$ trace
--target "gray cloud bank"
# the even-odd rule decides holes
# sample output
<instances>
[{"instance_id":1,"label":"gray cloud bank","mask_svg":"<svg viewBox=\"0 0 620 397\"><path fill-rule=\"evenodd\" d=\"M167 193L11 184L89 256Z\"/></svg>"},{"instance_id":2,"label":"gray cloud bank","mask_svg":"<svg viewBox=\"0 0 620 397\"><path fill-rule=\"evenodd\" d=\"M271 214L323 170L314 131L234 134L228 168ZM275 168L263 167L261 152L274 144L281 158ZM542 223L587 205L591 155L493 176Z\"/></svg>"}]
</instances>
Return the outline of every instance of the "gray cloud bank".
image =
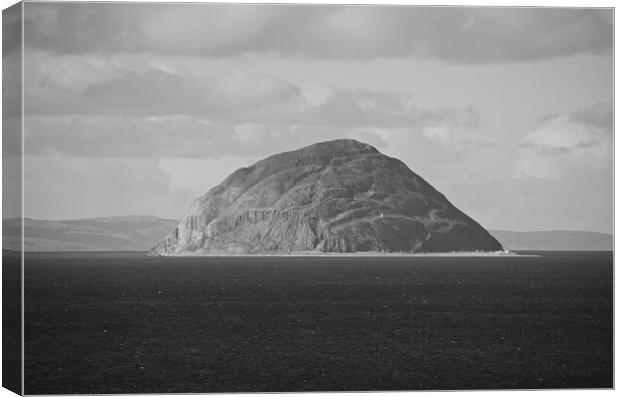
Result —
<instances>
[{"instance_id":1,"label":"gray cloud bank","mask_svg":"<svg viewBox=\"0 0 620 397\"><path fill-rule=\"evenodd\" d=\"M346 89L314 83L307 85L293 83L274 76L256 75L241 71L233 71L200 77L171 73L156 69L125 72L119 76L76 84L78 73L71 74L74 78L63 79L61 75L44 72L33 66L28 68L29 82L25 90L26 100L25 132L26 136L26 153L38 155L61 153L77 157L154 157L165 156L198 158L229 154L253 155L271 153L273 141L295 142L301 145L334 136L348 136L353 133L359 138L381 144L381 139L371 130L400 128L417 129L439 126L454 129L470 129L478 126L480 118L474 107L421 109L409 94L364 89Z\"/></svg>"},{"instance_id":2,"label":"gray cloud bank","mask_svg":"<svg viewBox=\"0 0 620 397\"><path fill-rule=\"evenodd\" d=\"M114 4L27 3L25 9L25 42L27 47L67 54L131 52L223 57L257 53L325 59L367 59L383 57L412 57L464 63L507 62L526 61L585 53L594 54L611 53L613 38L612 9L445 7L262 5L208 4Z\"/></svg>"},{"instance_id":3,"label":"gray cloud bank","mask_svg":"<svg viewBox=\"0 0 620 397\"><path fill-rule=\"evenodd\" d=\"M613 129L613 102L610 100L577 109L565 115L555 115L547 116L537 124L535 129L527 135L519 146L524 149L532 150L541 155L551 155L568 154L582 149L586 149L600 145L611 148Z\"/></svg>"},{"instance_id":4,"label":"gray cloud bank","mask_svg":"<svg viewBox=\"0 0 620 397\"><path fill-rule=\"evenodd\" d=\"M411 95L378 90L338 88L317 83L306 86L287 81L276 76L262 75L236 70L199 77L190 74L182 75L151 68L140 71L131 70L116 77L102 78L80 85L76 81L98 77L102 72L98 70L71 73L72 77L64 78L56 73L47 71L33 60L26 69L28 83L25 88L26 107L25 112L26 116L41 115L55 116L72 115L156 116L184 115L228 121L247 122L379 127L398 126L428 126L447 122L452 125L475 127L479 124L479 116L471 106L455 109L450 108L422 109L417 106ZM10 102L10 91L3 94ZM67 62L61 68L65 68L72 62Z\"/></svg>"},{"instance_id":5,"label":"gray cloud bank","mask_svg":"<svg viewBox=\"0 0 620 397\"><path fill-rule=\"evenodd\" d=\"M613 164L613 101L605 101L574 110L566 114L549 116L540 121L522 140L516 166L516 175L544 179L554 179L575 181L578 175L584 180L598 181L604 185L591 191L605 191L612 186Z\"/></svg>"}]
</instances>

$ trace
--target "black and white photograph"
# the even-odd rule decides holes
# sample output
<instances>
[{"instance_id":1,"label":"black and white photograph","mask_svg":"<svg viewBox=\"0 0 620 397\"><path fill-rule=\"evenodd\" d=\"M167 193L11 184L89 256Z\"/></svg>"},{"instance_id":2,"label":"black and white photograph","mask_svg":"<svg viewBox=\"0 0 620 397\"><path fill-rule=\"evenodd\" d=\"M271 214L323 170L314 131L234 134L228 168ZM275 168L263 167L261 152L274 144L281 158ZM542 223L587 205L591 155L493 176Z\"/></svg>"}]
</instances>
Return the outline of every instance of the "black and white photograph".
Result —
<instances>
[{"instance_id":1,"label":"black and white photograph","mask_svg":"<svg viewBox=\"0 0 620 397\"><path fill-rule=\"evenodd\" d=\"M614 389L614 6L506 6L383 4L337 4L26 1L2 4L2 286L2 386L20 395L208 393L253 393Z\"/></svg>"}]
</instances>

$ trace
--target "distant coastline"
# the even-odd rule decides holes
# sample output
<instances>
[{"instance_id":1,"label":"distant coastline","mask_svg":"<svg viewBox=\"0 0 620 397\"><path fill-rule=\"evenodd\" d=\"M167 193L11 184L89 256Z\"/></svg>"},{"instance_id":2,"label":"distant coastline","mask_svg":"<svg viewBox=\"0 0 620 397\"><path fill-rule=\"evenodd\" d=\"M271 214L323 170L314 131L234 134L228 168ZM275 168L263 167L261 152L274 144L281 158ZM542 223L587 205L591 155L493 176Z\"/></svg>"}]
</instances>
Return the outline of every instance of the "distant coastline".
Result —
<instances>
[{"instance_id":1,"label":"distant coastline","mask_svg":"<svg viewBox=\"0 0 620 397\"><path fill-rule=\"evenodd\" d=\"M49 220L25 219L25 252L67 252L148 251L156 241L175 227L178 221L149 216L118 216L118 217L65 220ZM613 234L596 232L558 230L522 232L490 229L490 233L501 242L505 250L514 251L613 251ZM20 218L3 219L3 247L20 252ZM480 256L488 256L489 253L466 254L456 253L419 253L415 254L403 253L379 253L372 254L364 253L346 254L342 255L403 256L417 255ZM323 256L328 254L309 251L311 256ZM307 251L301 255L308 255Z\"/></svg>"}]
</instances>

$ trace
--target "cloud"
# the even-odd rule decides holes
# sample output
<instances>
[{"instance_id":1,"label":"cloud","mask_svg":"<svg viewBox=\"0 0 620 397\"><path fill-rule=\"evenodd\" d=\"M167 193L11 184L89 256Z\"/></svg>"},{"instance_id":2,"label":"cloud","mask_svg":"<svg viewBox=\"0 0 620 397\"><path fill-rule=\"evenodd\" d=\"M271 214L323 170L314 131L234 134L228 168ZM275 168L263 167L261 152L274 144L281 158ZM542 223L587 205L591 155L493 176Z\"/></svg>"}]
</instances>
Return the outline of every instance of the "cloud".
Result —
<instances>
[{"instance_id":1,"label":"cloud","mask_svg":"<svg viewBox=\"0 0 620 397\"><path fill-rule=\"evenodd\" d=\"M61 154L77 158L193 158L197 159L218 158L224 156L261 157L286 150L291 150L323 140L342 138L360 138L377 143L383 142L370 129L348 128L333 126L289 125L249 123L212 122L206 119L184 116L131 117L116 116L30 116L25 119L25 154L42 156Z\"/></svg>"},{"instance_id":2,"label":"cloud","mask_svg":"<svg viewBox=\"0 0 620 397\"><path fill-rule=\"evenodd\" d=\"M310 82L294 83L275 76L252 73L235 69L217 72L208 70L199 75L155 60L162 68L123 57L81 56L73 55L53 56L48 53L36 52L28 59L26 71L25 104L26 153L36 155L60 153L76 157L130 157L211 158L231 154L253 156L266 155L337 137L356 138L380 145L387 141L372 131L403 128L420 132L427 128L443 129L458 137L459 131L476 128L479 124L479 116L473 107L423 109L416 105L416 99L411 94L365 89L351 89Z\"/></svg>"},{"instance_id":3,"label":"cloud","mask_svg":"<svg viewBox=\"0 0 620 397\"><path fill-rule=\"evenodd\" d=\"M26 7L25 36L27 46L67 54L130 52L140 52L222 57L256 53L324 59L365 59L383 57L410 57L469 63L528 61L584 53L595 54L612 53L612 9L440 7L263 5L207 4L45 4L28 3Z\"/></svg>"},{"instance_id":4,"label":"cloud","mask_svg":"<svg viewBox=\"0 0 620 397\"><path fill-rule=\"evenodd\" d=\"M357 138L384 147L390 139L375 132L405 129L410 134L441 134L443 145L453 145L460 139L467 138L461 133L477 128L481 119L474 107L421 109L412 94L377 90L344 88L314 82L294 83L276 76L252 73L234 68L217 72L208 69L199 75L154 59L161 68L126 57L83 56L73 55L56 56L37 51L29 56L26 69L25 106L26 154L38 155L60 153L74 157L127 158L167 157L172 158L212 158L228 155L263 156L284 150L291 150L317 141L339 138Z\"/></svg>"},{"instance_id":5,"label":"cloud","mask_svg":"<svg viewBox=\"0 0 620 397\"><path fill-rule=\"evenodd\" d=\"M281 106L287 102L298 100L299 88L275 76L258 75L238 70L227 71L198 77L181 70L164 70L165 64L160 68L155 68L148 62L137 62L129 57L108 58L101 56L54 56L47 53L28 53L25 68L26 84L24 88L27 115L44 114L138 114L142 115L199 114L203 115L237 113L258 107Z\"/></svg>"},{"instance_id":6,"label":"cloud","mask_svg":"<svg viewBox=\"0 0 620 397\"><path fill-rule=\"evenodd\" d=\"M612 101L606 101L575 110L565 115L555 115L546 117L537 124L534 129L527 134L520 143L519 157L517 161L517 174L536 178L551 179L562 178L574 173L592 172L593 173L607 171L612 163L613 138L612 134L613 122L613 106Z\"/></svg>"},{"instance_id":7,"label":"cloud","mask_svg":"<svg viewBox=\"0 0 620 397\"><path fill-rule=\"evenodd\" d=\"M414 100L410 95L372 90L334 90L325 97L324 101L310 111L317 122L335 125L348 125L390 127L417 127L441 125L458 126L473 128L479 126L479 116L471 106L460 109L443 109L423 110L414 105Z\"/></svg>"},{"instance_id":8,"label":"cloud","mask_svg":"<svg viewBox=\"0 0 620 397\"><path fill-rule=\"evenodd\" d=\"M568 117L564 116L558 116L547 121L542 125L527 135L519 146L523 149L528 149L544 156L549 155L571 154L578 150L590 148L596 146L605 138L602 131L590 125L575 122Z\"/></svg>"},{"instance_id":9,"label":"cloud","mask_svg":"<svg viewBox=\"0 0 620 397\"><path fill-rule=\"evenodd\" d=\"M29 116L24 120L25 142L25 150L27 154L38 155L51 155L58 153L80 158L96 157L105 158L134 157L141 158L166 156L177 157L214 157L230 143L226 138L230 135L225 126L215 125L206 120L183 116L133 117L115 116L79 116Z\"/></svg>"},{"instance_id":10,"label":"cloud","mask_svg":"<svg viewBox=\"0 0 620 397\"><path fill-rule=\"evenodd\" d=\"M88 86L81 95L88 108L84 112L117 114L130 113L156 115L175 114L226 115L232 112L236 114L261 108L286 105L290 101L299 101L298 87L274 76L255 75L240 71L234 71L207 77L203 79L175 74L156 69L150 69L143 72L131 71L120 77Z\"/></svg>"},{"instance_id":11,"label":"cloud","mask_svg":"<svg viewBox=\"0 0 620 397\"><path fill-rule=\"evenodd\" d=\"M200 107L200 92L194 87L189 86L184 79L179 76L157 70L150 70L144 73L130 72L120 78L92 85L86 88L82 96L85 101L90 102L93 111L105 111L117 113L118 110L123 109L127 111L148 112L152 114L159 114L163 112L168 114L187 113L195 113Z\"/></svg>"},{"instance_id":12,"label":"cloud","mask_svg":"<svg viewBox=\"0 0 620 397\"><path fill-rule=\"evenodd\" d=\"M612 134L613 122L613 102L611 101L602 101L590 106L578 109L569 114L570 119L574 122L584 125L589 125L597 129L604 134Z\"/></svg>"},{"instance_id":13,"label":"cloud","mask_svg":"<svg viewBox=\"0 0 620 397\"><path fill-rule=\"evenodd\" d=\"M456 15L440 14L433 21L437 29L441 33L429 50L436 58L468 63L527 61L584 53L596 54L611 53L613 25L609 21L611 10L552 8L508 8L498 7L492 8L461 9Z\"/></svg>"},{"instance_id":14,"label":"cloud","mask_svg":"<svg viewBox=\"0 0 620 397\"><path fill-rule=\"evenodd\" d=\"M48 156L26 156L25 161L28 165L25 169L25 195L24 210L27 217L50 219L59 219L130 214L152 215L157 214L163 217L178 218L196 196L192 191L172 189L170 175L162 168L159 159L110 159L74 158L59 153Z\"/></svg>"},{"instance_id":15,"label":"cloud","mask_svg":"<svg viewBox=\"0 0 620 397\"><path fill-rule=\"evenodd\" d=\"M460 142L461 145L480 149L489 148L494 148L498 146L495 142L478 139L465 139L461 141Z\"/></svg>"},{"instance_id":16,"label":"cloud","mask_svg":"<svg viewBox=\"0 0 620 397\"><path fill-rule=\"evenodd\" d=\"M103 113L89 114L84 107L81 114L28 114L24 122L26 153L42 155L58 152L77 157L173 157L210 158L226 154L250 155L275 153L277 148L291 149L321 140L335 139L339 137L360 139L379 144L385 141L374 132L405 127L411 134L424 134L433 139L431 132L442 132L440 143L450 146L461 132L475 127L479 116L470 108L460 109L421 110L408 103L409 97L369 91L339 91L316 107L300 98L296 106L272 106L266 101L254 104L254 100L224 103L209 108L208 103L199 101L200 93L195 94L195 100L185 106L175 100L176 93L165 99L155 98L155 106L150 99L158 90L158 86L135 95L130 94L137 86L127 83L125 87L87 94L95 97L89 106ZM111 107L103 112L103 106ZM175 105L166 105L169 100Z\"/></svg>"},{"instance_id":17,"label":"cloud","mask_svg":"<svg viewBox=\"0 0 620 397\"><path fill-rule=\"evenodd\" d=\"M169 67L165 70L129 61L122 67L123 61L93 56L66 56L58 57L37 53L26 63L25 114L33 119L31 133L52 135L57 128L49 124L53 122L60 128L66 128L65 135L70 135L75 123L80 123L83 130L74 142L87 138L89 129L99 133L118 134L122 131L145 138L146 130L156 124L145 125L138 120L147 119L161 121L160 126L146 135L156 140L159 133L188 138L189 132L182 132L183 127L193 131L204 126L205 119L214 125L242 125L247 124L268 126L278 129L295 125L349 128L375 128L404 127L408 128L443 127L453 130L461 128L477 128L481 119L473 107L423 109L417 106L415 98L409 94L376 90L343 88L315 83L294 83L276 76L252 73L235 69L198 75L176 68ZM39 128L44 117L60 117L55 121L47 121L46 132ZM107 119L99 116L106 116L111 123L106 130L93 126ZM74 79L69 77L72 63ZM181 121L175 128L171 120ZM62 127L69 119L74 124ZM100 141L104 137L93 137L93 141ZM127 126L119 125L122 120L127 121ZM195 120L190 127L187 120Z\"/></svg>"}]
</instances>

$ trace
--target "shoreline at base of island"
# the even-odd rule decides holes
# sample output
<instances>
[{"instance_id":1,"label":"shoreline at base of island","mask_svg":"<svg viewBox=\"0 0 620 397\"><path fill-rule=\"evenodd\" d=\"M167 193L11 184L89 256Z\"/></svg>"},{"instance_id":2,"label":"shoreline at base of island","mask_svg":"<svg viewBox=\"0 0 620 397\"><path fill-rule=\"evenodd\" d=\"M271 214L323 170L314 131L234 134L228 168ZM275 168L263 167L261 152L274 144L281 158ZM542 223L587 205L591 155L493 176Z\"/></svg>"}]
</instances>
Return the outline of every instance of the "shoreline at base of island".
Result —
<instances>
[{"instance_id":1,"label":"shoreline at base of island","mask_svg":"<svg viewBox=\"0 0 620 397\"><path fill-rule=\"evenodd\" d=\"M313 251L286 252L288 253L277 252L271 253L233 253L223 252L219 253L215 252L211 253L193 252L164 255L149 255L156 257L318 257L415 257L540 257L540 255L530 254L522 254L510 251L500 251L492 252L480 251L458 252L421 252L417 253L397 252L355 252L341 253Z\"/></svg>"}]
</instances>

